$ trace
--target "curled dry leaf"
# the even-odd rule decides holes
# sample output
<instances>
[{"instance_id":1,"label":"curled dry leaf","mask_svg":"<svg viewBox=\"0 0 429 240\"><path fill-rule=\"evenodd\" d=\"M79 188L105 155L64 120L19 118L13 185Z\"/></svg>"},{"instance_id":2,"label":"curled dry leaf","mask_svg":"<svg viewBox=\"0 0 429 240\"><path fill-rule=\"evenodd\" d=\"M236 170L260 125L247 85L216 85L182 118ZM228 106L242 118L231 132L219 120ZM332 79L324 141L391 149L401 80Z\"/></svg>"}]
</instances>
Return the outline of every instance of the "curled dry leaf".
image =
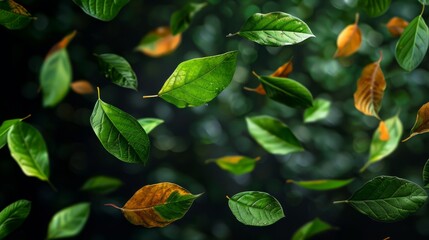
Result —
<instances>
[{"instance_id":1,"label":"curled dry leaf","mask_svg":"<svg viewBox=\"0 0 429 240\"><path fill-rule=\"evenodd\" d=\"M169 27L162 26L164 27L159 27L145 35L136 48L136 50L141 52L149 56L154 57L160 57L171 53L176 50L179 45L181 41L181 35L180 33L173 35Z\"/></svg>"},{"instance_id":2,"label":"curled dry leaf","mask_svg":"<svg viewBox=\"0 0 429 240\"><path fill-rule=\"evenodd\" d=\"M94 92L94 89L90 82L89 82L85 80L78 80L71 83L71 88L75 93L83 95L86 94L90 94Z\"/></svg>"},{"instance_id":3,"label":"curled dry leaf","mask_svg":"<svg viewBox=\"0 0 429 240\"><path fill-rule=\"evenodd\" d=\"M380 136L379 134L379 139L382 141L388 141L390 137L388 129L384 121L380 121L378 129Z\"/></svg>"},{"instance_id":4,"label":"curled dry leaf","mask_svg":"<svg viewBox=\"0 0 429 240\"><path fill-rule=\"evenodd\" d=\"M416 120L413 127L412 127L410 136L403 140L401 141L404 142L408 140L416 135L424 133L429 132L429 102L427 103L425 103L418 111L417 115Z\"/></svg>"},{"instance_id":5,"label":"curled dry leaf","mask_svg":"<svg viewBox=\"0 0 429 240\"><path fill-rule=\"evenodd\" d=\"M337 50L334 56L335 58L340 57L346 57L351 55L357 51L360 47L362 41L362 37L361 32L358 26L359 16L360 15L356 14L356 19L354 24L351 24L342 30L337 39Z\"/></svg>"},{"instance_id":6,"label":"curled dry leaf","mask_svg":"<svg viewBox=\"0 0 429 240\"><path fill-rule=\"evenodd\" d=\"M409 22L399 17L392 17L388 22L386 25L387 28L390 33L393 37L399 37L407 26L408 26Z\"/></svg>"}]
</instances>

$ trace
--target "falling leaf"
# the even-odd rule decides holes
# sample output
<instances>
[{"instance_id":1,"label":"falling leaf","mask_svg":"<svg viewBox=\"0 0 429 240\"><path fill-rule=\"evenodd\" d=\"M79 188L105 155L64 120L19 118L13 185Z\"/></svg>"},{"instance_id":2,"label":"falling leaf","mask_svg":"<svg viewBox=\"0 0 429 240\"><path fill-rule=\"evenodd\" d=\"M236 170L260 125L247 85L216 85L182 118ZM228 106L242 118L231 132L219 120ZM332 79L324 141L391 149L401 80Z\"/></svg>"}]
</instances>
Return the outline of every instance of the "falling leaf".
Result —
<instances>
[{"instance_id":1,"label":"falling leaf","mask_svg":"<svg viewBox=\"0 0 429 240\"><path fill-rule=\"evenodd\" d=\"M207 163L211 162L215 162L220 168L237 175L240 175L245 174L251 172L254 168L256 163L261 158L251 158L243 156L226 156L220 158L208 160Z\"/></svg>"},{"instance_id":2,"label":"falling leaf","mask_svg":"<svg viewBox=\"0 0 429 240\"><path fill-rule=\"evenodd\" d=\"M287 180L287 183L293 183L304 188L312 190L323 191L335 189L343 187L351 183L354 179L355 178L350 178L352 179L325 179L315 180L303 181Z\"/></svg>"},{"instance_id":3,"label":"falling leaf","mask_svg":"<svg viewBox=\"0 0 429 240\"><path fill-rule=\"evenodd\" d=\"M425 188L429 188L429 160L427 160L424 166L423 171L423 175L422 173L423 179L423 183Z\"/></svg>"},{"instance_id":4,"label":"falling leaf","mask_svg":"<svg viewBox=\"0 0 429 240\"><path fill-rule=\"evenodd\" d=\"M86 94L90 94L94 92L94 89L92 85L89 81L83 80L78 80L71 83L71 88L75 93L83 95Z\"/></svg>"},{"instance_id":5,"label":"falling leaf","mask_svg":"<svg viewBox=\"0 0 429 240\"><path fill-rule=\"evenodd\" d=\"M20 119L11 119L3 122L0 126L0 149L4 147L7 143L7 137L8 133L12 126L20 121Z\"/></svg>"},{"instance_id":6,"label":"falling leaf","mask_svg":"<svg viewBox=\"0 0 429 240\"><path fill-rule=\"evenodd\" d=\"M110 21L114 19L125 5L128 4L129 0L73 0L73 2L79 6L84 12L90 16L103 21Z\"/></svg>"},{"instance_id":7,"label":"falling leaf","mask_svg":"<svg viewBox=\"0 0 429 240\"><path fill-rule=\"evenodd\" d=\"M255 92L261 95L266 95L266 92L262 84L260 83L256 88L252 88L244 87L244 89L248 91Z\"/></svg>"},{"instance_id":8,"label":"falling leaf","mask_svg":"<svg viewBox=\"0 0 429 240\"><path fill-rule=\"evenodd\" d=\"M92 177L85 182L81 188L82 191L92 192L94 193L103 194L107 194L113 192L123 184L121 180L119 179L107 176L99 175L101 176L96 176Z\"/></svg>"},{"instance_id":9,"label":"falling leaf","mask_svg":"<svg viewBox=\"0 0 429 240\"><path fill-rule=\"evenodd\" d=\"M293 64L292 59L291 59L278 68L275 72L270 75L272 77L278 77L287 78L290 73L292 73L293 69Z\"/></svg>"},{"instance_id":10,"label":"falling leaf","mask_svg":"<svg viewBox=\"0 0 429 240\"><path fill-rule=\"evenodd\" d=\"M364 114L369 116L373 116L380 120L378 113L380 110L386 84L385 78L380 66L382 59L381 53L379 60L366 66L365 66L357 83L357 89L354 95L354 101L356 109L357 109Z\"/></svg>"},{"instance_id":11,"label":"falling leaf","mask_svg":"<svg viewBox=\"0 0 429 240\"><path fill-rule=\"evenodd\" d=\"M12 203L3 209L0 213L0 239L4 238L20 226L25 220L28 216L31 210L31 202L27 200L23 199Z\"/></svg>"},{"instance_id":12,"label":"falling leaf","mask_svg":"<svg viewBox=\"0 0 429 240\"><path fill-rule=\"evenodd\" d=\"M132 89L137 91L138 83L137 77L134 71L131 66L126 59L118 55L109 53L104 53L106 54L94 55L97 57L99 65L105 76L115 84L122 87Z\"/></svg>"},{"instance_id":13,"label":"falling leaf","mask_svg":"<svg viewBox=\"0 0 429 240\"><path fill-rule=\"evenodd\" d=\"M409 24L408 21L405 20L399 17L392 17L388 22L386 25L387 28L390 33L393 37L398 37L402 34L404 30L408 25Z\"/></svg>"},{"instance_id":14,"label":"falling leaf","mask_svg":"<svg viewBox=\"0 0 429 240\"><path fill-rule=\"evenodd\" d=\"M173 35L176 35L185 31L190 25L195 15L204 8L207 4L208 3L193 3L191 2L186 4L181 8L173 13L170 19L170 26L172 30Z\"/></svg>"},{"instance_id":15,"label":"falling leaf","mask_svg":"<svg viewBox=\"0 0 429 240\"><path fill-rule=\"evenodd\" d=\"M415 123L410 132L410 136L403 140L401 141L404 142L408 140L416 135L421 134L428 132L429 132L429 102L427 103L425 103L418 111Z\"/></svg>"},{"instance_id":16,"label":"falling leaf","mask_svg":"<svg viewBox=\"0 0 429 240\"><path fill-rule=\"evenodd\" d=\"M86 202L82 202L68 207L61 210L54 215L51 219L48 226L48 230L47 239L56 239L61 238L72 237L77 235L81 232L87 221L89 217L90 213L90 204Z\"/></svg>"},{"instance_id":17,"label":"falling leaf","mask_svg":"<svg viewBox=\"0 0 429 240\"><path fill-rule=\"evenodd\" d=\"M8 0L4 1L0 1L0 25L2 25L11 30L21 29L25 27L35 18L31 16L31 15L24 7L12 0Z\"/></svg>"},{"instance_id":18,"label":"falling leaf","mask_svg":"<svg viewBox=\"0 0 429 240\"><path fill-rule=\"evenodd\" d=\"M310 239L314 236L325 232L330 230L334 230L335 228L329 224L323 221L318 218L315 218L298 229L293 235L291 239L292 240L305 240Z\"/></svg>"},{"instance_id":19,"label":"falling leaf","mask_svg":"<svg viewBox=\"0 0 429 240\"><path fill-rule=\"evenodd\" d=\"M362 37L360 29L358 25L359 17L358 13L357 15L356 13L356 19L354 24L347 25L340 33L337 39L337 50L334 56L335 58L342 57L346 57L351 55L356 52L360 48L362 40Z\"/></svg>"},{"instance_id":20,"label":"falling leaf","mask_svg":"<svg viewBox=\"0 0 429 240\"><path fill-rule=\"evenodd\" d=\"M304 113L304 122L307 123L318 121L323 119L327 117L329 113L331 105L331 102L327 100L323 99L315 99L313 102L313 106L306 109Z\"/></svg>"},{"instance_id":21,"label":"falling leaf","mask_svg":"<svg viewBox=\"0 0 429 240\"><path fill-rule=\"evenodd\" d=\"M429 5L429 0L420 0L418 1L424 5Z\"/></svg>"},{"instance_id":22,"label":"falling leaf","mask_svg":"<svg viewBox=\"0 0 429 240\"><path fill-rule=\"evenodd\" d=\"M170 28L163 26L164 27L159 27L145 35L140 42L136 48L136 50L141 52L151 57L161 57L169 54L173 52L177 49L180 44L181 40L181 33L174 35L172 34Z\"/></svg>"},{"instance_id":23,"label":"falling leaf","mask_svg":"<svg viewBox=\"0 0 429 240\"><path fill-rule=\"evenodd\" d=\"M202 194L193 195L187 190L176 184L167 182L157 184L147 185L139 189L127 202L122 208L112 204L105 204L121 210L128 221L133 224L149 228L158 227L164 227L177 220L182 218L190 208L194 200Z\"/></svg>"},{"instance_id":24,"label":"falling leaf","mask_svg":"<svg viewBox=\"0 0 429 240\"><path fill-rule=\"evenodd\" d=\"M380 135L379 134L379 139L382 141L388 141L390 137L388 129L386 126L386 123L384 121L380 121L379 126L377 130L378 130Z\"/></svg>"},{"instance_id":25,"label":"falling leaf","mask_svg":"<svg viewBox=\"0 0 429 240\"><path fill-rule=\"evenodd\" d=\"M155 118L141 118L143 119L138 119L139 124L141 125L147 134L149 134L151 131L164 122L164 120Z\"/></svg>"},{"instance_id":26,"label":"falling leaf","mask_svg":"<svg viewBox=\"0 0 429 240\"><path fill-rule=\"evenodd\" d=\"M358 3L359 7L364 9L367 14L372 17L376 17L381 15L385 13L388 9L391 3L391 0L359 0Z\"/></svg>"}]
</instances>

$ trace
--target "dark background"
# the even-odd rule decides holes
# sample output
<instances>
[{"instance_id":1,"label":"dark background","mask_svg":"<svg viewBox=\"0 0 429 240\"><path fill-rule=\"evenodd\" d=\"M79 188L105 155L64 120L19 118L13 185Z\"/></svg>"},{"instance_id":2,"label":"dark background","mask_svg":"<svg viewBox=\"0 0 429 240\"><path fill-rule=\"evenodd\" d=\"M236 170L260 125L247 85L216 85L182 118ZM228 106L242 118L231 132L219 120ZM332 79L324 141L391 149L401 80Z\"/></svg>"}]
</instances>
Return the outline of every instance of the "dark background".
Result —
<instances>
[{"instance_id":1,"label":"dark background","mask_svg":"<svg viewBox=\"0 0 429 240\"><path fill-rule=\"evenodd\" d=\"M404 126L404 139L412 127L418 108L429 100L428 56L417 69L410 73L400 69L393 55L397 39L390 36L384 26L391 17L398 16L410 21L421 12L419 1L395 0L384 16L371 18L357 8L354 0L236 1L209 0L209 5L196 16L190 28L183 34L182 43L174 53L161 58L151 58L133 50L142 37L156 27L168 25L171 14L183 5L186 1L130 1L112 22L102 22L87 15L71 1L45 1L21 0L20 3L38 19L24 29L11 31L0 27L2 62L0 66L2 85L0 121L33 115L25 121L40 130L47 144L50 157L51 181L59 191L53 191L46 182L25 176L12 158L7 147L0 150L0 209L19 199L32 200L32 211L23 225L10 235L7 239L45 239L49 219L59 210L78 202L88 201L92 204L90 218L82 233L73 239L196 239L289 239L300 226L318 216L339 229L321 235L315 239L429 239L429 213L426 205L410 218L394 223L381 223L370 219L346 205L333 205L333 201L346 199L368 180L380 175L390 175L408 179L420 184L422 168L428 156L429 136L423 134L399 145L395 152L360 175L356 174L367 159L372 135L378 124L374 118L364 116L353 107L353 93L362 68L378 58L379 50L383 51L382 68L386 77L387 87L380 115L385 120L398 112ZM131 114L136 118L155 117L164 119L165 123L151 133L151 158L146 166L121 162L105 151L91 129L89 118L97 97L95 93L83 96L70 92L60 104L53 108L42 108L38 79L40 68L47 51L64 36L74 30L79 32L68 48L73 70L73 80L85 79L100 87L103 100ZM179 63L187 59L223 53L232 50L239 50L239 62L233 81L229 87L213 101L202 107L179 109L160 99L142 99L143 95L156 94ZM204 193L193 205L184 218L164 228L146 229L128 223L119 210L104 206L106 202L121 206L142 186L164 181L174 182L194 193ZM289 76L307 86L315 98L321 97L332 101L332 108L326 120L309 124L303 124L303 110L292 109L250 92L243 91L243 86L254 87L258 82L251 74L252 69L262 75L269 74L293 56L295 71ZM230 38L224 37L229 33L237 32L248 17L257 12L267 12L282 11L296 16L306 21L316 36L297 45L277 48L260 46L237 36ZM265 191L277 198L283 206L286 217L271 226L263 227L249 227L238 222L230 212L225 196L248 190ZM288 125L304 146L305 151L284 156L268 154L252 140L246 129L245 117L263 114L279 118ZM115 53L127 59L133 67L139 79L139 92L124 89L109 82L99 71L94 53ZM333 59L337 35L345 26L354 22L355 14L358 10L364 40L359 52L349 58ZM207 159L236 154L262 158L253 172L242 176L235 176L221 170L215 164L204 164ZM286 179L306 180L328 178L347 178L355 176L356 180L345 188L324 192L310 191L285 183ZM108 195L98 195L79 191L85 180L96 175L109 175L120 179L125 183L119 190Z\"/></svg>"}]
</instances>

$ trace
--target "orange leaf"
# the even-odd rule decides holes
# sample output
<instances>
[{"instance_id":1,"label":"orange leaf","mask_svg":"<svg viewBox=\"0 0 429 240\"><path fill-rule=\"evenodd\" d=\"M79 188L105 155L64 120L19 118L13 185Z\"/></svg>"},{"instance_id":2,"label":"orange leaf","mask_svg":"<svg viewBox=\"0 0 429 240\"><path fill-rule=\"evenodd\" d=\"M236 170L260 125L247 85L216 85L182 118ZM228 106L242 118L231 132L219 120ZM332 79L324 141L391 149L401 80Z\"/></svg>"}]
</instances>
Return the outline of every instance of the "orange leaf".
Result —
<instances>
[{"instance_id":1,"label":"orange leaf","mask_svg":"<svg viewBox=\"0 0 429 240\"><path fill-rule=\"evenodd\" d=\"M411 132L410 136L403 140L402 142L404 142L408 140L416 135L424 133L429 132L429 102L425 104L418 110L418 111L415 123L412 129L411 128Z\"/></svg>"},{"instance_id":2,"label":"orange leaf","mask_svg":"<svg viewBox=\"0 0 429 240\"><path fill-rule=\"evenodd\" d=\"M360 78L357 83L357 89L354 95L354 99L355 107L361 112L366 115L370 116L374 116L379 119L378 113L381 107L382 100L386 86L385 78L381 69L380 65L382 58L381 53L379 60L373 63L367 65L363 70Z\"/></svg>"},{"instance_id":3,"label":"orange leaf","mask_svg":"<svg viewBox=\"0 0 429 240\"><path fill-rule=\"evenodd\" d=\"M250 88L244 87L245 90L255 92L261 95L266 95L266 92L262 84L260 84L255 88Z\"/></svg>"},{"instance_id":4,"label":"orange leaf","mask_svg":"<svg viewBox=\"0 0 429 240\"><path fill-rule=\"evenodd\" d=\"M181 34L172 35L170 27L160 27L146 34L139 44L135 49L149 56L154 57L160 57L171 53L176 50L179 45L181 41Z\"/></svg>"},{"instance_id":5,"label":"orange leaf","mask_svg":"<svg viewBox=\"0 0 429 240\"><path fill-rule=\"evenodd\" d=\"M388 22L386 25L387 28L391 35L395 37L399 37L407 26L409 25L408 21L398 17L392 17Z\"/></svg>"},{"instance_id":6,"label":"orange leaf","mask_svg":"<svg viewBox=\"0 0 429 240\"><path fill-rule=\"evenodd\" d=\"M46 58L50 55L56 52L57 51L67 47L70 42L75 36L77 32L75 31L73 31L73 32L64 37L61 41L54 45L49 51L46 56Z\"/></svg>"},{"instance_id":7,"label":"orange leaf","mask_svg":"<svg viewBox=\"0 0 429 240\"><path fill-rule=\"evenodd\" d=\"M287 78L289 74L293 71L293 65L292 60L290 60L284 64L277 69L272 75L271 73L271 77L278 77Z\"/></svg>"},{"instance_id":8,"label":"orange leaf","mask_svg":"<svg viewBox=\"0 0 429 240\"><path fill-rule=\"evenodd\" d=\"M79 80L71 83L71 88L75 93L83 95L84 94L90 94L94 92L94 89L92 85L88 81L84 80Z\"/></svg>"},{"instance_id":9,"label":"orange leaf","mask_svg":"<svg viewBox=\"0 0 429 240\"><path fill-rule=\"evenodd\" d=\"M358 26L359 16L360 15L356 14L356 19L354 24L351 24L342 30L337 39L337 50L334 56L335 58L340 57L346 57L351 55L357 51L360 47L362 40L361 32Z\"/></svg>"},{"instance_id":10,"label":"orange leaf","mask_svg":"<svg viewBox=\"0 0 429 240\"><path fill-rule=\"evenodd\" d=\"M388 129L384 121L380 121L378 129L379 133L380 131L380 135L379 137L381 141L388 141L390 137Z\"/></svg>"}]
</instances>

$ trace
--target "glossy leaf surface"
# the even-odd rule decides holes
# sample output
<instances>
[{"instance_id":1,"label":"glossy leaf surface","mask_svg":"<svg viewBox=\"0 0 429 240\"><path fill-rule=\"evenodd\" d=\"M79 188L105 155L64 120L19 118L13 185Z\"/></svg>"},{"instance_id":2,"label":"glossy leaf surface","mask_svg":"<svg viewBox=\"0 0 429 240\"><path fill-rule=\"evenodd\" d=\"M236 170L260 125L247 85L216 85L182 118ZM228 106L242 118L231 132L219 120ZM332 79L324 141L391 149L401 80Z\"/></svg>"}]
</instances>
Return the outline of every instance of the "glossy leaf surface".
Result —
<instances>
[{"instance_id":1,"label":"glossy leaf surface","mask_svg":"<svg viewBox=\"0 0 429 240\"><path fill-rule=\"evenodd\" d=\"M125 5L128 4L129 0L73 0L84 12L90 16L103 21L110 21L114 19Z\"/></svg>"},{"instance_id":2,"label":"glossy leaf surface","mask_svg":"<svg viewBox=\"0 0 429 240\"><path fill-rule=\"evenodd\" d=\"M424 166L423 171L423 183L425 188L429 188L429 160L427 160Z\"/></svg>"},{"instance_id":3,"label":"glossy leaf surface","mask_svg":"<svg viewBox=\"0 0 429 240\"><path fill-rule=\"evenodd\" d=\"M372 17L376 17L381 15L385 13L388 10L391 3L391 0L359 0L358 5L365 10L365 11L368 15Z\"/></svg>"},{"instance_id":4,"label":"glossy leaf surface","mask_svg":"<svg viewBox=\"0 0 429 240\"><path fill-rule=\"evenodd\" d=\"M99 65L105 76L107 78L117 85L125 88L129 88L137 91L138 84L137 77L134 71L128 61L122 57L118 55L109 53L97 55Z\"/></svg>"},{"instance_id":5,"label":"glossy leaf surface","mask_svg":"<svg viewBox=\"0 0 429 240\"><path fill-rule=\"evenodd\" d=\"M339 179L322 179L318 180L300 181L288 180L287 183L292 183L304 188L312 190L323 191L335 189L343 187L351 183L354 179L352 178L350 179L343 179L345 180Z\"/></svg>"},{"instance_id":6,"label":"glossy leaf surface","mask_svg":"<svg viewBox=\"0 0 429 240\"><path fill-rule=\"evenodd\" d=\"M86 181L85 182L81 188L82 191L92 192L94 193L103 194L107 194L112 192L119 188L123 183L120 179L115 178L107 176L99 175L100 176L96 176L92 177Z\"/></svg>"},{"instance_id":7,"label":"glossy leaf surface","mask_svg":"<svg viewBox=\"0 0 429 240\"><path fill-rule=\"evenodd\" d=\"M293 235L291 239L292 240L305 240L310 239L314 236L322 233L336 228L333 227L329 224L323 221L318 218L316 218L311 221L305 224L296 231Z\"/></svg>"},{"instance_id":8,"label":"glossy leaf surface","mask_svg":"<svg viewBox=\"0 0 429 240\"><path fill-rule=\"evenodd\" d=\"M161 124L164 123L164 120L156 118L143 118L138 120L139 123L143 128L148 135L153 129L154 129Z\"/></svg>"},{"instance_id":9,"label":"glossy leaf surface","mask_svg":"<svg viewBox=\"0 0 429 240\"><path fill-rule=\"evenodd\" d=\"M25 220L28 216L31 210L31 202L25 199L14 202L3 209L0 213L0 239L4 238L20 226Z\"/></svg>"},{"instance_id":10,"label":"glossy leaf surface","mask_svg":"<svg viewBox=\"0 0 429 240\"><path fill-rule=\"evenodd\" d=\"M189 27L195 15L204 8L207 4L208 3L194 3L190 2L185 5L180 9L174 12L171 17L170 20L170 25L173 35L186 31Z\"/></svg>"},{"instance_id":11,"label":"glossy leaf surface","mask_svg":"<svg viewBox=\"0 0 429 240\"><path fill-rule=\"evenodd\" d=\"M48 230L47 239L56 239L61 238L72 237L77 235L81 232L85 225L89 217L90 213L90 203L83 202L68 207L61 210L54 215L50 221L48 226Z\"/></svg>"}]
</instances>

